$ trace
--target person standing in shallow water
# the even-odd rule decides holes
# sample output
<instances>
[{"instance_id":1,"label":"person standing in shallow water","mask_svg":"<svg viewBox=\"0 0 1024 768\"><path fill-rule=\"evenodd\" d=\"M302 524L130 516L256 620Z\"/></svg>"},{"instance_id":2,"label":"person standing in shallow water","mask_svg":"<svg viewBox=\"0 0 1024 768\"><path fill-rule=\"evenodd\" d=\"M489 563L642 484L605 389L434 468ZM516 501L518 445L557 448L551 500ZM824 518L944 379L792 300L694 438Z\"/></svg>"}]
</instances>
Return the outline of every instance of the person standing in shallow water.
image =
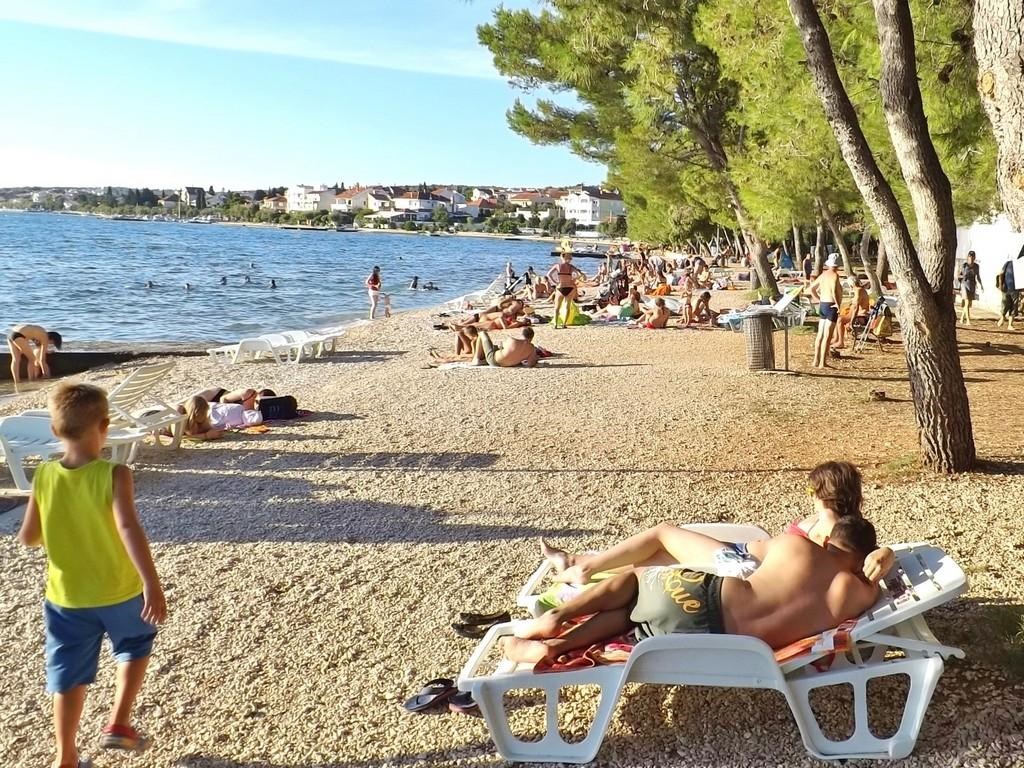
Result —
<instances>
[{"instance_id":1,"label":"person standing in shallow water","mask_svg":"<svg viewBox=\"0 0 1024 768\"><path fill-rule=\"evenodd\" d=\"M368 290L368 294L370 303L369 319L375 319L375 314L380 297L382 288L382 280L380 272L380 267L375 265L370 276L366 279L365 284Z\"/></svg>"}]
</instances>

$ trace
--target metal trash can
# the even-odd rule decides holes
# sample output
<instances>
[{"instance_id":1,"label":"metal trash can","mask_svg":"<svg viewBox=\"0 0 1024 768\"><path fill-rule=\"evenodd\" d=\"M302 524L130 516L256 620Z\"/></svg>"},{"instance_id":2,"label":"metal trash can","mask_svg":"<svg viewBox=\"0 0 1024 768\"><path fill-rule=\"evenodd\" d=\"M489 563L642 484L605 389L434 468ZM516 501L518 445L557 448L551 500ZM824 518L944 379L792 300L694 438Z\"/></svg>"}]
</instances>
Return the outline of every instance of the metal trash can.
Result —
<instances>
[{"instance_id":1,"label":"metal trash can","mask_svg":"<svg viewBox=\"0 0 1024 768\"><path fill-rule=\"evenodd\" d=\"M768 371L775 370L775 364L773 334L774 324L772 316L767 314L760 314L746 317L743 322L746 344L748 370L755 371Z\"/></svg>"}]
</instances>

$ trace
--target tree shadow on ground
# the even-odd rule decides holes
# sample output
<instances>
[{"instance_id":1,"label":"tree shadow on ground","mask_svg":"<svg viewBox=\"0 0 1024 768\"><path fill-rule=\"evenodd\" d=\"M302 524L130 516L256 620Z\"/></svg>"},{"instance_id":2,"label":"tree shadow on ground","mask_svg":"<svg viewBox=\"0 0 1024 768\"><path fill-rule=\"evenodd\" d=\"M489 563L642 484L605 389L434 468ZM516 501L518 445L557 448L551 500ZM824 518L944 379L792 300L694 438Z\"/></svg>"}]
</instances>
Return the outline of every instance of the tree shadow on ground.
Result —
<instances>
[{"instance_id":1,"label":"tree shadow on ground","mask_svg":"<svg viewBox=\"0 0 1024 768\"><path fill-rule=\"evenodd\" d=\"M1024 352L1024 348L1020 345L985 342L966 342L962 341L958 343L960 357L1019 354Z\"/></svg>"},{"instance_id":2,"label":"tree shadow on ground","mask_svg":"<svg viewBox=\"0 0 1024 768\"><path fill-rule=\"evenodd\" d=\"M300 424L307 423L338 421L346 421L363 420L367 418L365 415L355 414L339 413L325 411L321 412L314 412L307 416L303 417L296 423ZM276 423L272 421L268 424L272 426Z\"/></svg>"},{"instance_id":3,"label":"tree shadow on ground","mask_svg":"<svg viewBox=\"0 0 1024 768\"><path fill-rule=\"evenodd\" d=\"M470 521L429 505L373 501L354 497L344 484L313 483L304 478L251 471L260 469L250 460L246 473L192 470L176 475L173 487L162 486L158 476L140 483L139 509L151 541L181 543L330 542L355 544L423 543L464 543L503 540L535 539L539 536L568 537L597 532L582 527L550 527L488 522L505 519L498 512L482 511Z\"/></svg>"},{"instance_id":4,"label":"tree shadow on ground","mask_svg":"<svg viewBox=\"0 0 1024 768\"><path fill-rule=\"evenodd\" d=\"M1024 475L1024 457L997 457L981 458L980 457L972 473L988 475Z\"/></svg>"},{"instance_id":5,"label":"tree shadow on ground","mask_svg":"<svg viewBox=\"0 0 1024 768\"><path fill-rule=\"evenodd\" d=\"M448 452L438 453L384 452L369 452L335 455L326 463L329 468L360 470L385 470L389 469L451 471L484 469L491 467L500 459L500 455L495 453Z\"/></svg>"},{"instance_id":6,"label":"tree shadow on ground","mask_svg":"<svg viewBox=\"0 0 1024 768\"><path fill-rule=\"evenodd\" d=\"M409 354L405 350L396 351L374 350L343 350L325 354L323 358L312 358L321 362L348 363L377 362L382 362Z\"/></svg>"},{"instance_id":7,"label":"tree shadow on ground","mask_svg":"<svg viewBox=\"0 0 1024 768\"><path fill-rule=\"evenodd\" d=\"M538 367L557 369L574 369L578 368L585 369L610 368L639 367L650 367L654 364L648 363L613 363L609 364L591 363L567 363L542 361Z\"/></svg>"},{"instance_id":8,"label":"tree shadow on ground","mask_svg":"<svg viewBox=\"0 0 1024 768\"><path fill-rule=\"evenodd\" d=\"M814 378L828 378L849 380L899 382L909 383L909 377L905 376L879 375L861 375L847 374L838 372L832 373L827 373L818 371L802 370L797 372L803 376ZM967 383L990 383L994 379L966 376L963 379Z\"/></svg>"}]
</instances>

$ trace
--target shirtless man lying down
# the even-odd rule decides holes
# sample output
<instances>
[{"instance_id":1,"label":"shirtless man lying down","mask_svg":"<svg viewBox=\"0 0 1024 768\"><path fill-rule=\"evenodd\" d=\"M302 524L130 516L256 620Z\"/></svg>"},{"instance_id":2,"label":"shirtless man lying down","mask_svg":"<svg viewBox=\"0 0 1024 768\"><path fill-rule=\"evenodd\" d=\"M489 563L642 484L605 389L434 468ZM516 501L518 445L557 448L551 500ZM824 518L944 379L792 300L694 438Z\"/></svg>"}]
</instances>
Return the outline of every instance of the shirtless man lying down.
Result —
<instances>
[{"instance_id":1,"label":"shirtless man lying down","mask_svg":"<svg viewBox=\"0 0 1024 768\"><path fill-rule=\"evenodd\" d=\"M850 517L837 521L824 548L802 537L788 536L748 544L751 553L762 565L746 579L721 577L677 566L639 568L613 576L538 618L523 624L504 646L506 656L515 662L534 662L601 642L633 630L638 639L675 633L741 634L759 638L775 649L836 626L861 614L875 602L879 588L861 574L864 558L877 547L875 530L867 520ZM572 619L593 614L590 619L565 631L565 624Z\"/></svg>"}]
</instances>

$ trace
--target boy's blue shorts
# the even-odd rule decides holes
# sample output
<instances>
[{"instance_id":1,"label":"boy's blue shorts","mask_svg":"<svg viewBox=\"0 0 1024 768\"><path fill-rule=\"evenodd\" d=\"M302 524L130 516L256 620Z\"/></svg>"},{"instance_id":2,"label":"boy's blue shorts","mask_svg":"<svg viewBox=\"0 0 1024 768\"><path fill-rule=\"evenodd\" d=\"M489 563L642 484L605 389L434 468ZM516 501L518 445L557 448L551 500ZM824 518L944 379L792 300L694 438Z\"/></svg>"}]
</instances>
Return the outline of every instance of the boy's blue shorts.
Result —
<instances>
[{"instance_id":1,"label":"boy's blue shorts","mask_svg":"<svg viewBox=\"0 0 1024 768\"><path fill-rule=\"evenodd\" d=\"M157 632L156 627L142 620L144 598L140 595L121 603L102 607L77 609L63 608L44 600L44 611L46 635L46 667L47 689L49 693L61 693L78 686L93 683L97 674L100 649L104 635L109 636L114 657L120 663L149 657Z\"/></svg>"}]
</instances>

